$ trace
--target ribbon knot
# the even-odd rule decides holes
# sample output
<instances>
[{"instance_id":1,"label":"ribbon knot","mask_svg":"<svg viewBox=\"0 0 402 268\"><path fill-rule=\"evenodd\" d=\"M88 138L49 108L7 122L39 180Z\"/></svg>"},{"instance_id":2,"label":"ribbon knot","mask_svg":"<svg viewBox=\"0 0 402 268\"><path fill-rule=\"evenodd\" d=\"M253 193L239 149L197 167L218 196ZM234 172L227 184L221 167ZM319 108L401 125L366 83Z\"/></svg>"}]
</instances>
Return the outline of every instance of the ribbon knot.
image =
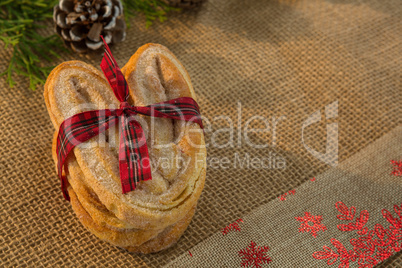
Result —
<instances>
[{"instance_id":1,"label":"ribbon knot","mask_svg":"<svg viewBox=\"0 0 402 268\"><path fill-rule=\"evenodd\" d=\"M127 102L125 101L123 102L121 102L120 105L120 109L126 110L125 109L133 107Z\"/></svg>"},{"instance_id":2,"label":"ribbon knot","mask_svg":"<svg viewBox=\"0 0 402 268\"><path fill-rule=\"evenodd\" d=\"M123 114L127 116L129 115L133 115L137 114L135 107L136 106L131 106L128 102L124 101L120 103L119 111L118 109L117 114L119 117L123 115Z\"/></svg>"},{"instance_id":3,"label":"ribbon knot","mask_svg":"<svg viewBox=\"0 0 402 268\"><path fill-rule=\"evenodd\" d=\"M119 158L119 167L122 190L123 194L135 190L136 186L139 181L151 180L151 166L149 162L149 156L145 136L141 124L128 116L134 114L140 114L148 116L188 121L198 123L202 129L203 127L198 105L195 100L189 97L183 97L143 107L141 106L132 106L126 101L129 95L129 89L126 81L121 71L111 53L105 41L105 53L101 63L101 68L109 83L116 97L120 102L120 109L110 109L89 111L80 113L66 119L60 126L57 141L58 174L61 181L61 186L65 200L70 200L67 189L68 185L68 181L66 177L68 170L65 162L69 154L76 146L105 131L114 125L118 125L120 131ZM63 166L65 171L63 176Z\"/></svg>"}]
</instances>

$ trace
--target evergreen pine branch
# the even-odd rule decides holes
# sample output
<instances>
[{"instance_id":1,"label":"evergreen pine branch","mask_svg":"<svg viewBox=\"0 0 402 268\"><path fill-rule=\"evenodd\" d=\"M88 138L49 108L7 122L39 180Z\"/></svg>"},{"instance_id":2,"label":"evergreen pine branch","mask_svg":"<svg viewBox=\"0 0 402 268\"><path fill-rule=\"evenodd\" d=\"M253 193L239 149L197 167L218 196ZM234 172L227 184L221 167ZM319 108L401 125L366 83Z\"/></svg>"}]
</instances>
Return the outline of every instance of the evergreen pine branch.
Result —
<instances>
[{"instance_id":1,"label":"evergreen pine branch","mask_svg":"<svg viewBox=\"0 0 402 268\"><path fill-rule=\"evenodd\" d=\"M38 32L39 29L49 27L44 25L48 19L52 18L53 8L60 0L0 0L0 43L4 43L4 48L11 50L11 56L5 70L0 70L0 76L5 75L7 82L11 88L15 85L14 74L27 77L29 78L29 88L33 90L39 85L44 84L47 76L53 68L53 66L47 66L46 62L51 62L56 58L60 57L58 53L62 50L68 51L64 46L61 38L54 34L50 36L41 36ZM178 9L170 7L162 0L121 0L123 4L125 17L127 23L129 26L129 19L135 16L136 12L145 14L147 28L157 19L162 22L166 20L167 12Z\"/></svg>"},{"instance_id":2,"label":"evergreen pine branch","mask_svg":"<svg viewBox=\"0 0 402 268\"><path fill-rule=\"evenodd\" d=\"M52 16L52 9L58 0L7 0L0 3L0 39L4 44L4 49L11 48L12 54L5 71L1 75L6 75L9 86L12 87L16 84L13 78L13 74L24 76L29 78L29 88L34 90L38 84L43 84L52 67L46 67L43 60L50 62L56 57L59 57L57 52L63 45L61 40L55 35L44 37L37 33L38 29L46 27L42 23Z\"/></svg>"}]
</instances>

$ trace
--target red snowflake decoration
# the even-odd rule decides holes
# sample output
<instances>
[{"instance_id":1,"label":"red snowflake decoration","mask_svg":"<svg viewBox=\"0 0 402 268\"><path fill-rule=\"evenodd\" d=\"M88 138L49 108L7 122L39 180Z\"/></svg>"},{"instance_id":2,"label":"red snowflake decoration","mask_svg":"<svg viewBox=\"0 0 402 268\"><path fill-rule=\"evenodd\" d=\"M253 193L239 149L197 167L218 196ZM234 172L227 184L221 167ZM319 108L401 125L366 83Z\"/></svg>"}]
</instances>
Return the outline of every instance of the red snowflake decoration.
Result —
<instances>
[{"instance_id":1,"label":"red snowflake decoration","mask_svg":"<svg viewBox=\"0 0 402 268\"><path fill-rule=\"evenodd\" d=\"M344 231L350 231L357 230L359 235L364 235L368 232L368 228L363 226L368 222L369 218L369 214L367 210L364 210L360 212L360 216L356 218L356 221L348 224L340 224L337 226L339 230ZM341 214L336 216L340 220L353 220L355 215L356 209L354 206L351 206L350 209L342 202L340 201L335 204L335 205L337 209Z\"/></svg>"},{"instance_id":2,"label":"red snowflake decoration","mask_svg":"<svg viewBox=\"0 0 402 268\"><path fill-rule=\"evenodd\" d=\"M322 217L323 216L315 216L308 212L305 212L305 216L303 217L296 217L294 218L298 221L302 223L301 224L299 228L299 232L307 232L311 233L314 238L317 237L317 232L327 230L327 227L322 224L321 225Z\"/></svg>"},{"instance_id":3,"label":"red snowflake decoration","mask_svg":"<svg viewBox=\"0 0 402 268\"><path fill-rule=\"evenodd\" d=\"M251 267L260 268L262 264L266 263L267 264L271 262L272 260L270 257L266 256L267 252L270 248L266 246L261 247L257 247L255 242L251 241L250 245L246 248L239 251L239 256L240 256L242 260L241 265L243 267Z\"/></svg>"},{"instance_id":4,"label":"red snowflake decoration","mask_svg":"<svg viewBox=\"0 0 402 268\"><path fill-rule=\"evenodd\" d=\"M316 179L314 176L312 179L309 180L314 182Z\"/></svg>"},{"instance_id":5,"label":"red snowflake decoration","mask_svg":"<svg viewBox=\"0 0 402 268\"><path fill-rule=\"evenodd\" d=\"M292 190L288 191L288 194L293 195L296 193L296 190Z\"/></svg>"},{"instance_id":6,"label":"red snowflake decoration","mask_svg":"<svg viewBox=\"0 0 402 268\"><path fill-rule=\"evenodd\" d=\"M290 195L294 195L296 192L296 190L289 190L289 191L285 193L278 197L280 200L280 201L284 201L286 200L286 196L289 194Z\"/></svg>"},{"instance_id":7,"label":"red snowflake decoration","mask_svg":"<svg viewBox=\"0 0 402 268\"><path fill-rule=\"evenodd\" d=\"M402 176L402 160L399 161L391 160L391 164L393 165L393 172L392 170L391 175L398 176Z\"/></svg>"},{"instance_id":8,"label":"red snowflake decoration","mask_svg":"<svg viewBox=\"0 0 402 268\"><path fill-rule=\"evenodd\" d=\"M286 197L287 193L283 194L279 197L277 197L281 200L279 201L285 201L286 199Z\"/></svg>"},{"instance_id":9,"label":"red snowflake decoration","mask_svg":"<svg viewBox=\"0 0 402 268\"><path fill-rule=\"evenodd\" d=\"M313 257L316 259L327 259L327 264L330 265L334 264L338 259L339 258L341 264L337 267L349 267L349 263L352 261L355 261L357 257L354 251L351 250L350 252L347 251L343 244L336 239L332 237L331 242L333 245L337 250L337 252L335 252L330 248L326 246L323 247L324 251L320 251L316 252L313 253Z\"/></svg>"},{"instance_id":10,"label":"red snowflake decoration","mask_svg":"<svg viewBox=\"0 0 402 268\"><path fill-rule=\"evenodd\" d=\"M225 235L231 230L240 231L241 231L241 229L238 224L239 222L243 222L243 220L241 219L236 220L234 223L232 223L230 224L221 230L222 234Z\"/></svg>"},{"instance_id":11,"label":"red snowflake decoration","mask_svg":"<svg viewBox=\"0 0 402 268\"><path fill-rule=\"evenodd\" d=\"M360 268L372 268L380 262L385 260L391 256L396 252L402 251L402 203L401 206L395 205L394 210L398 217L394 217L391 212L385 209L382 210L383 217L387 220L390 225L387 229L380 224L376 224L373 229L357 232L361 236L357 239L354 238L349 241L353 248L349 252L341 242L334 238L331 239L331 243L336 248L336 252L327 246L323 246L323 251L318 251L313 253L314 259L327 260L327 265L333 265L337 260L341 261L338 267L346 268L350 267L351 262L357 262ZM336 217L341 220L353 220L355 212L355 207L348 208L341 202L336 202L336 208L342 213ZM337 227L342 231L363 230L368 228L363 225L359 225L365 217L360 216L350 229ZM367 213L367 221L368 219L368 211ZM365 213L360 214L365 216Z\"/></svg>"}]
</instances>

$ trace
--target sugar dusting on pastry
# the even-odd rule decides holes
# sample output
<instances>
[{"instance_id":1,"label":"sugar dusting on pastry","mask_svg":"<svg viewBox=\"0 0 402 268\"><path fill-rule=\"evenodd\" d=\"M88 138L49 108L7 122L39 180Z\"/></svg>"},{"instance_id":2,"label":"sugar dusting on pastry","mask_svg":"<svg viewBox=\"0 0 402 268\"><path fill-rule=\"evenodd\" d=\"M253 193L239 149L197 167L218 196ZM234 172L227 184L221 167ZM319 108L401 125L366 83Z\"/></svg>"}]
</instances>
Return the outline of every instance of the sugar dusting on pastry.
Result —
<instances>
[{"instance_id":1,"label":"sugar dusting on pastry","mask_svg":"<svg viewBox=\"0 0 402 268\"><path fill-rule=\"evenodd\" d=\"M122 194L118 164L118 156L119 134L116 126L76 147L68 165L73 170L68 174L71 184L72 206L83 224L100 238L131 251L148 253L163 249L176 242L188 225L194 213L195 207L204 185L206 148L191 146L189 140L195 140L197 144L205 144L202 131L194 133L188 130L200 129L198 125L168 119L139 116L140 122L148 132L147 142L153 167L153 180L140 182L135 190L126 194ZM102 73L95 68L82 62L74 61L61 64L50 75L45 87L45 100L56 131L63 120L82 111L117 108L119 104ZM130 101L136 105L146 105L186 96L196 98L189 76L182 65L168 49L159 45L149 44L140 48L122 70L130 87ZM204 164L195 163L196 155L204 155ZM167 166L163 159L171 161Z\"/></svg>"}]
</instances>

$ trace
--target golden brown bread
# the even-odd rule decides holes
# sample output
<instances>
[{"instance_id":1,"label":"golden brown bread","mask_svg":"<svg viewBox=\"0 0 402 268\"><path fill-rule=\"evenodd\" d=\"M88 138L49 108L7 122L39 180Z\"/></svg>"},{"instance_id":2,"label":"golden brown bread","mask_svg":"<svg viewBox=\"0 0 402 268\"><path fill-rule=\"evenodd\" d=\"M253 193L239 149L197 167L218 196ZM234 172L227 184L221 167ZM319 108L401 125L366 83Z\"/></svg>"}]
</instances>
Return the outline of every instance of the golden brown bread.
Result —
<instances>
[{"instance_id":1,"label":"golden brown bread","mask_svg":"<svg viewBox=\"0 0 402 268\"><path fill-rule=\"evenodd\" d=\"M206 163L206 153L203 132L197 124L161 118L153 118L137 115L136 119L142 124L145 133L152 167L152 180L139 182L135 191L125 194L121 193L118 158L119 133L117 127L112 127L107 131L76 147L68 160L68 178L75 200L72 204L77 214L84 215L87 220L81 222L99 237L116 245L140 252L156 251L162 248L153 244L156 238L170 245L163 234L169 233L171 242L178 239L190 221L197 201L204 186ZM102 73L94 67L78 61L71 61L60 64L50 74L45 85L44 98L53 124L57 132L60 125L65 119L77 113L89 110L113 108L118 108L119 104ZM160 45L149 44L140 48L122 69L130 89L130 104L140 106L147 105L180 97L189 97L196 98L189 76L182 65L168 49ZM97 232L94 226L105 228L107 235ZM121 236L121 232L130 233L131 236ZM187 222L184 225L178 222ZM55 147L53 153L55 159Z\"/></svg>"},{"instance_id":2,"label":"golden brown bread","mask_svg":"<svg viewBox=\"0 0 402 268\"><path fill-rule=\"evenodd\" d=\"M73 189L69 186L68 191L70 196L73 209L82 224L94 234L98 237L108 242L132 252L139 253L150 253L159 251L167 248L177 242L177 241L184 232L191 221L195 211L196 205L183 218L173 225L168 227L161 232L155 235L151 239L140 245L123 246L119 244L115 244L115 241L123 241L130 237L138 235L135 232L114 230L105 226L102 226L93 221L93 220L80 203Z\"/></svg>"}]
</instances>

